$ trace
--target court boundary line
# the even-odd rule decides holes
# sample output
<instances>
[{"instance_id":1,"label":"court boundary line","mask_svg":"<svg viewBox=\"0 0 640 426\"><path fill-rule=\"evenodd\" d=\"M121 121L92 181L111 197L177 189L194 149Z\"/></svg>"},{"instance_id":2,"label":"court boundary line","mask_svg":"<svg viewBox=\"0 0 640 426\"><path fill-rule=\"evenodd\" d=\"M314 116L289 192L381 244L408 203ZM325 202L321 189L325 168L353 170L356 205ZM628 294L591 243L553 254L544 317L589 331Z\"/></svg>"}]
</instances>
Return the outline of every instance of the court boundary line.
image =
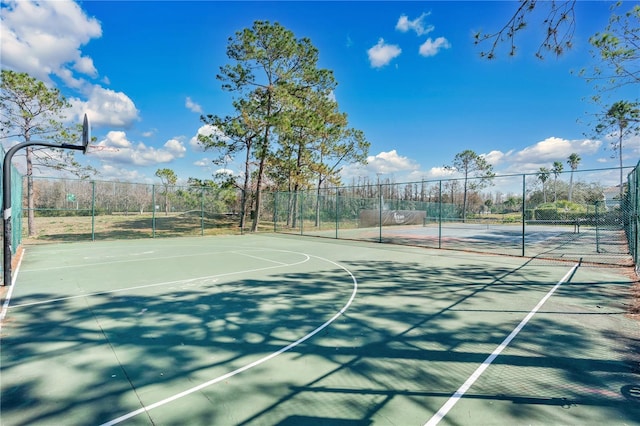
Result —
<instances>
[{"instance_id":1,"label":"court boundary line","mask_svg":"<svg viewBox=\"0 0 640 426\"><path fill-rule=\"evenodd\" d=\"M276 265L246 270L225 273L179 280L169 281L142 285L111 290L102 291L57 298L19 304L11 306L7 306L7 309L13 309L26 307L75 299L116 293L125 291L156 287L166 285L173 285L187 283L199 280L224 277L244 273L258 272L267 270L299 265L308 262L311 257L304 253L296 252L285 250L274 250L277 251L286 252L305 255L306 259L290 264L285 264L270 260L268 260ZM231 253L240 255L242 254L232 251ZM15 275L17 276L17 270Z\"/></svg>"},{"instance_id":2,"label":"court boundary line","mask_svg":"<svg viewBox=\"0 0 640 426\"><path fill-rule=\"evenodd\" d=\"M153 261L158 260L182 258L186 257L190 258L195 257L213 255L218 255L222 253L233 253L233 251L209 251L211 252L206 252L194 254L163 256L144 258L114 260L103 262L81 263L72 265L54 266L46 268L26 269L25 273L62 269L83 268L102 265L111 265L121 263L130 263L142 261ZM247 250L260 250L258 249L246 247ZM236 247L236 249L241 248L245 248L243 247ZM280 251L287 251L285 250L277 250Z\"/></svg>"},{"instance_id":3,"label":"court boundary line","mask_svg":"<svg viewBox=\"0 0 640 426\"><path fill-rule=\"evenodd\" d=\"M346 304L335 314L328 320L309 333L286 346L266 356L218 377L156 402L148 406L144 406L100 425L101 426L113 426L138 415L143 413L147 413L154 409L172 402L241 373L266 362L288 351L304 342L317 334L334 322L337 319L349 308L355 298L358 288L358 283L356 278L351 271L344 266L338 263L322 257L310 255L304 253L296 252L305 256L322 260L334 265L348 273L352 280L353 284L352 294Z\"/></svg>"},{"instance_id":4,"label":"court boundary line","mask_svg":"<svg viewBox=\"0 0 640 426\"><path fill-rule=\"evenodd\" d=\"M15 285L15 284L24 254L27 249L23 249L20 254L18 259L16 268L12 277L11 285L7 292L5 301L4 302L0 314L0 333L2 330L2 325L3 323L9 308L9 305ZM1 339L1 333L0 336Z\"/></svg>"},{"instance_id":5,"label":"court boundary line","mask_svg":"<svg viewBox=\"0 0 640 426\"><path fill-rule=\"evenodd\" d=\"M475 382L519 333L529 321L555 292L562 284L568 281L580 264L576 263L554 286L538 303L502 342L483 362L446 402L423 426L436 426L458 402Z\"/></svg>"}]
</instances>

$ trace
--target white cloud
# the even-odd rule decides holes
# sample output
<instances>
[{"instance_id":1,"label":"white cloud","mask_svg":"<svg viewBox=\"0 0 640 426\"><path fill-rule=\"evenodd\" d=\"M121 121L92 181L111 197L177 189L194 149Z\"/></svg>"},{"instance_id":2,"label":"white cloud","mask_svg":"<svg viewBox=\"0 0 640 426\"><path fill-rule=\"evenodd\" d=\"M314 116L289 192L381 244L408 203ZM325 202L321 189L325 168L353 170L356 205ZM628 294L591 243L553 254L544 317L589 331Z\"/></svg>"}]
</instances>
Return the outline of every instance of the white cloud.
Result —
<instances>
[{"instance_id":1,"label":"white cloud","mask_svg":"<svg viewBox=\"0 0 640 426\"><path fill-rule=\"evenodd\" d=\"M3 2L0 30L0 37L2 41L2 62L5 67L21 72L27 72L32 76L51 85L50 74L56 75L71 87L79 87L83 82L76 78L72 70L95 79L98 74L91 58L82 55L80 47L92 39L101 37L102 33L100 23L94 18L88 18L79 5L72 1L48 1L14 0Z\"/></svg>"},{"instance_id":2,"label":"white cloud","mask_svg":"<svg viewBox=\"0 0 640 426\"><path fill-rule=\"evenodd\" d=\"M195 113L201 113L203 112L202 107L198 104L192 101L191 97L187 97L185 101L185 107L191 111Z\"/></svg>"},{"instance_id":3,"label":"white cloud","mask_svg":"<svg viewBox=\"0 0 640 426\"><path fill-rule=\"evenodd\" d=\"M399 182L411 182L430 181L442 179L452 178L456 171L446 167L433 167L425 172L420 169L416 169L405 175L400 176L398 179Z\"/></svg>"},{"instance_id":4,"label":"white cloud","mask_svg":"<svg viewBox=\"0 0 640 426\"><path fill-rule=\"evenodd\" d=\"M97 145L102 146L110 148L114 148L118 149L123 148L127 149L132 146L131 142L126 138L126 133L122 131L110 131L104 140Z\"/></svg>"},{"instance_id":5,"label":"white cloud","mask_svg":"<svg viewBox=\"0 0 640 426\"><path fill-rule=\"evenodd\" d=\"M519 163L547 163L555 161L563 161L574 152L580 154L595 154L601 145L601 141L587 139L579 140L568 140L556 137L550 137L524 149L514 154L512 160Z\"/></svg>"},{"instance_id":6,"label":"white cloud","mask_svg":"<svg viewBox=\"0 0 640 426\"><path fill-rule=\"evenodd\" d=\"M202 125L198 130L195 136L192 137L189 142L190 147L195 151L205 152L204 146L203 146L198 139L198 135L207 136L211 136L215 134L217 138L227 141L228 139L220 129L214 126L210 125Z\"/></svg>"},{"instance_id":7,"label":"white cloud","mask_svg":"<svg viewBox=\"0 0 640 426\"><path fill-rule=\"evenodd\" d=\"M346 165L340 170L340 175L343 180L358 179L366 177L375 181L378 175L383 179L399 179L398 181L405 182L412 180L419 180L424 177L424 173L420 172L420 165L415 161L407 157L398 154L396 150L392 150L387 152L381 152L374 156L368 156L366 165L357 163Z\"/></svg>"},{"instance_id":8,"label":"white cloud","mask_svg":"<svg viewBox=\"0 0 640 426\"><path fill-rule=\"evenodd\" d=\"M225 168L221 168L214 171L214 175L220 175L224 174L232 176L234 175L234 171L233 171L230 169Z\"/></svg>"},{"instance_id":9,"label":"white cloud","mask_svg":"<svg viewBox=\"0 0 640 426\"><path fill-rule=\"evenodd\" d=\"M90 76L95 77L97 76L97 71L95 67L92 59L88 57L82 57L77 60L73 66L73 68L77 71Z\"/></svg>"},{"instance_id":10,"label":"white cloud","mask_svg":"<svg viewBox=\"0 0 640 426\"><path fill-rule=\"evenodd\" d=\"M623 143L623 165L634 166L636 165L640 156L640 135L632 135L624 138ZM618 137L617 132L605 136L605 148L610 154L608 159L602 159L602 162L608 162L615 163L614 167L619 167L619 155L618 151L613 149L613 146L618 144Z\"/></svg>"},{"instance_id":11,"label":"white cloud","mask_svg":"<svg viewBox=\"0 0 640 426\"><path fill-rule=\"evenodd\" d=\"M199 160L198 160L193 163L194 166L201 167L207 167L211 165L212 163L212 161L207 158L203 158Z\"/></svg>"},{"instance_id":12,"label":"white cloud","mask_svg":"<svg viewBox=\"0 0 640 426\"><path fill-rule=\"evenodd\" d=\"M164 149L168 152L174 154L176 158L180 158L184 156L186 152L186 148L184 146L182 142L177 139L173 138L168 141L164 144Z\"/></svg>"},{"instance_id":13,"label":"white cloud","mask_svg":"<svg viewBox=\"0 0 640 426\"><path fill-rule=\"evenodd\" d=\"M396 45L385 44L384 40L380 38L377 44L371 48L367 51L369 60L372 67L377 68L382 67L386 65L393 59L401 54L402 50Z\"/></svg>"},{"instance_id":14,"label":"white cloud","mask_svg":"<svg viewBox=\"0 0 640 426\"><path fill-rule=\"evenodd\" d=\"M141 142L135 144L128 140L125 132L119 131L110 131L103 140L98 143L96 148L92 155L107 163L131 164L137 166L149 166L162 163L168 163L178 158L184 157L186 150L182 142L175 138L171 139L164 144L162 148L158 149L148 146Z\"/></svg>"},{"instance_id":15,"label":"white cloud","mask_svg":"<svg viewBox=\"0 0 640 426\"><path fill-rule=\"evenodd\" d=\"M150 180L147 178L136 169L132 169L124 167L118 167L114 165L110 164L103 164L99 167L99 171L101 179L140 183L146 181Z\"/></svg>"},{"instance_id":16,"label":"white cloud","mask_svg":"<svg viewBox=\"0 0 640 426\"><path fill-rule=\"evenodd\" d=\"M417 18L413 20L409 20L408 15L401 15L396 25L396 30L404 32L411 30L415 31L418 36L430 33L434 30L434 26L432 25L425 27L423 22L424 18L430 15L430 13L424 13Z\"/></svg>"},{"instance_id":17,"label":"white cloud","mask_svg":"<svg viewBox=\"0 0 640 426\"><path fill-rule=\"evenodd\" d=\"M418 169L419 165L415 162L407 157L398 155L397 150L392 150L387 152L381 152L375 156L370 156L367 158L368 168L375 171L377 173L388 174L402 171L405 172Z\"/></svg>"},{"instance_id":18,"label":"white cloud","mask_svg":"<svg viewBox=\"0 0 640 426\"><path fill-rule=\"evenodd\" d=\"M125 94L121 92L116 92L110 89L106 89L98 85L94 85L89 89L87 102L76 98L69 99L72 106L72 112L75 117L80 117L86 112L92 126L103 126L129 128L139 117L139 112L130 98Z\"/></svg>"},{"instance_id":19,"label":"white cloud","mask_svg":"<svg viewBox=\"0 0 640 426\"><path fill-rule=\"evenodd\" d=\"M624 143L623 148L623 159L627 158L632 160L636 162L628 165L632 166L636 165L640 156L640 135L634 135L627 138Z\"/></svg>"},{"instance_id":20,"label":"white cloud","mask_svg":"<svg viewBox=\"0 0 640 426\"><path fill-rule=\"evenodd\" d=\"M442 178L451 177L455 172L453 169L445 167L432 167L428 172L428 177L433 178Z\"/></svg>"},{"instance_id":21,"label":"white cloud","mask_svg":"<svg viewBox=\"0 0 640 426\"><path fill-rule=\"evenodd\" d=\"M560 161L565 165L568 158L573 152L583 156L596 154L602 145L602 141L586 139L571 140L555 137L550 137L533 145L524 148L518 151L512 150L505 153L496 149L482 156L493 166L503 165L505 167L500 173L532 173L538 171L540 167L551 167L552 163L556 161Z\"/></svg>"},{"instance_id":22,"label":"white cloud","mask_svg":"<svg viewBox=\"0 0 640 426\"><path fill-rule=\"evenodd\" d=\"M506 153L498 150L494 150L486 154L482 155L488 163L494 167L504 162L506 158L513 154L513 150Z\"/></svg>"},{"instance_id":23,"label":"white cloud","mask_svg":"<svg viewBox=\"0 0 640 426\"><path fill-rule=\"evenodd\" d=\"M76 90L88 100L74 98L69 100L72 105L70 120L77 120L86 112L90 119L92 126L128 127L138 119L138 112L133 102L127 95L93 84L88 80L98 78L99 74L92 58L82 53L81 48L93 39L102 37L101 25L97 19L88 17L78 4L70 0L45 1L23 0L3 1L0 30L0 37L2 41L2 67L19 72L25 72L53 87L52 75L58 77L68 87ZM108 84L108 77L102 80Z\"/></svg>"},{"instance_id":24,"label":"white cloud","mask_svg":"<svg viewBox=\"0 0 640 426\"><path fill-rule=\"evenodd\" d=\"M439 53L440 49L448 49L452 46L447 39L443 37L439 37L434 40L429 38L421 45L419 49L419 53L421 56L428 57L434 56Z\"/></svg>"}]
</instances>

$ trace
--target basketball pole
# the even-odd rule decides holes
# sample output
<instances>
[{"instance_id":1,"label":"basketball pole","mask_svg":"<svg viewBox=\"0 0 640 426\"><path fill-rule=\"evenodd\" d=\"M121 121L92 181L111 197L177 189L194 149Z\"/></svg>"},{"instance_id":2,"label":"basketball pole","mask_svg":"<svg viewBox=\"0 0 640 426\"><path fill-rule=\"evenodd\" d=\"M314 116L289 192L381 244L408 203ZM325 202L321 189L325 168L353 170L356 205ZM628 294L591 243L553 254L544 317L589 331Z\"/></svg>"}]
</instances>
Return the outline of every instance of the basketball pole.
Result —
<instances>
[{"instance_id":1,"label":"basketball pole","mask_svg":"<svg viewBox=\"0 0 640 426\"><path fill-rule=\"evenodd\" d=\"M39 141L28 141L17 144L9 149L6 153L3 162L3 221L4 225L3 234L3 277L2 286L10 286L12 282L12 225L11 221L12 217L11 184L11 170L12 158L17 151L28 146L42 146L62 149L81 150L85 155L91 138L91 131L87 115L84 114L81 145L63 144L57 144L49 142Z\"/></svg>"},{"instance_id":2,"label":"basketball pole","mask_svg":"<svg viewBox=\"0 0 640 426\"><path fill-rule=\"evenodd\" d=\"M39 141L28 141L16 145L10 148L5 155L3 166L3 218L4 222L3 243L3 286L11 285L12 277L11 265L12 257L12 225L11 221L12 217L11 186L11 163L13 155L20 149L30 146L39 146L78 150L85 150L85 147L81 145L61 144L57 144Z\"/></svg>"}]
</instances>

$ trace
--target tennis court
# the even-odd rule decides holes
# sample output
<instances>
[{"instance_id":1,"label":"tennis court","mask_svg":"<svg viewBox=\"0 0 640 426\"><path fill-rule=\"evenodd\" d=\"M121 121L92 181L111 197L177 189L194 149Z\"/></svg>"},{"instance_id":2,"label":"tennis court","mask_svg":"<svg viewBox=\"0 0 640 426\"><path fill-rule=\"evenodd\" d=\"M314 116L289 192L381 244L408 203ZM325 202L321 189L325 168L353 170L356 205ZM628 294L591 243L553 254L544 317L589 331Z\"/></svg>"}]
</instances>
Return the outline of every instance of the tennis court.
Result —
<instances>
[{"instance_id":1,"label":"tennis court","mask_svg":"<svg viewBox=\"0 0 640 426\"><path fill-rule=\"evenodd\" d=\"M443 250L275 234L70 243L28 246L14 275L14 284L3 297L1 340L2 425L333 425L638 424L640 417L640 335L638 323L626 315L632 279L624 275L629 268Z\"/></svg>"}]
</instances>

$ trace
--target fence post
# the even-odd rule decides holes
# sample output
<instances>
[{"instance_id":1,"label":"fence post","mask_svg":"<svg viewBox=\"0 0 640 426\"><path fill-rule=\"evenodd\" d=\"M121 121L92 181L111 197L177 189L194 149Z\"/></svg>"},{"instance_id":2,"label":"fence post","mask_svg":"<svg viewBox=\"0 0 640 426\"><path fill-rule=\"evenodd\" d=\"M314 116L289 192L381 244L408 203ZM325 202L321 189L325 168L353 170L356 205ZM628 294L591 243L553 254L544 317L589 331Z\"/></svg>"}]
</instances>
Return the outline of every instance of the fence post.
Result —
<instances>
[{"instance_id":1,"label":"fence post","mask_svg":"<svg viewBox=\"0 0 640 426\"><path fill-rule=\"evenodd\" d=\"M204 200L205 188L201 188L201 236L205 235L204 229L205 231L205 227L204 218L205 220L204 213Z\"/></svg>"},{"instance_id":2,"label":"fence post","mask_svg":"<svg viewBox=\"0 0 640 426\"><path fill-rule=\"evenodd\" d=\"M152 238L155 238L156 222L156 211L155 190L155 184L153 184L152 187Z\"/></svg>"},{"instance_id":3,"label":"fence post","mask_svg":"<svg viewBox=\"0 0 640 426\"><path fill-rule=\"evenodd\" d=\"M300 198L299 207L299 215L300 231L300 235L304 235L303 230L303 211L304 205L303 207L304 201L304 191L300 191L299 194L299 200Z\"/></svg>"},{"instance_id":4,"label":"fence post","mask_svg":"<svg viewBox=\"0 0 640 426\"><path fill-rule=\"evenodd\" d=\"M380 183L378 183L379 207L379 241L381 244L382 240L382 216L383 204L382 187Z\"/></svg>"},{"instance_id":5,"label":"fence post","mask_svg":"<svg viewBox=\"0 0 640 426\"><path fill-rule=\"evenodd\" d=\"M632 224L633 236L633 261L635 266L636 274L638 271L638 264L639 256L638 252L639 244L638 225L639 215L638 209L640 192L640 175L639 171L640 165L640 161L633 171L632 170L635 188L635 191L632 209L632 216L631 220Z\"/></svg>"},{"instance_id":6,"label":"fence post","mask_svg":"<svg viewBox=\"0 0 640 426\"><path fill-rule=\"evenodd\" d=\"M439 183L439 190L438 199L439 203L438 222L438 248L441 249L442 247L442 211L443 207L442 198L442 180L440 180Z\"/></svg>"},{"instance_id":7,"label":"fence post","mask_svg":"<svg viewBox=\"0 0 640 426\"><path fill-rule=\"evenodd\" d=\"M526 176L524 173L522 176L522 248L521 253L523 258L525 255L525 247L526 237L525 239L526 231Z\"/></svg>"},{"instance_id":8,"label":"fence post","mask_svg":"<svg viewBox=\"0 0 640 426\"><path fill-rule=\"evenodd\" d=\"M339 189L336 189L336 206L335 210L336 224L336 229L335 238L338 239L339 219Z\"/></svg>"},{"instance_id":9,"label":"fence post","mask_svg":"<svg viewBox=\"0 0 640 426\"><path fill-rule=\"evenodd\" d=\"M277 206L279 195L279 191L276 191L274 194L274 209L273 222L274 232L277 232Z\"/></svg>"},{"instance_id":10,"label":"fence post","mask_svg":"<svg viewBox=\"0 0 640 426\"><path fill-rule=\"evenodd\" d=\"M92 219L92 235L91 240L95 242L95 181L92 181L92 211L91 215Z\"/></svg>"},{"instance_id":11,"label":"fence post","mask_svg":"<svg viewBox=\"0 0 640 426\"><path fill-rule=\"evenodd\" d=\"M596 239L596 252L600 254L599 241L599 211L598 207L599 205L599 201L595 201L595 219L596 225L595 223Z\"/></svg>"}]
</instances>

